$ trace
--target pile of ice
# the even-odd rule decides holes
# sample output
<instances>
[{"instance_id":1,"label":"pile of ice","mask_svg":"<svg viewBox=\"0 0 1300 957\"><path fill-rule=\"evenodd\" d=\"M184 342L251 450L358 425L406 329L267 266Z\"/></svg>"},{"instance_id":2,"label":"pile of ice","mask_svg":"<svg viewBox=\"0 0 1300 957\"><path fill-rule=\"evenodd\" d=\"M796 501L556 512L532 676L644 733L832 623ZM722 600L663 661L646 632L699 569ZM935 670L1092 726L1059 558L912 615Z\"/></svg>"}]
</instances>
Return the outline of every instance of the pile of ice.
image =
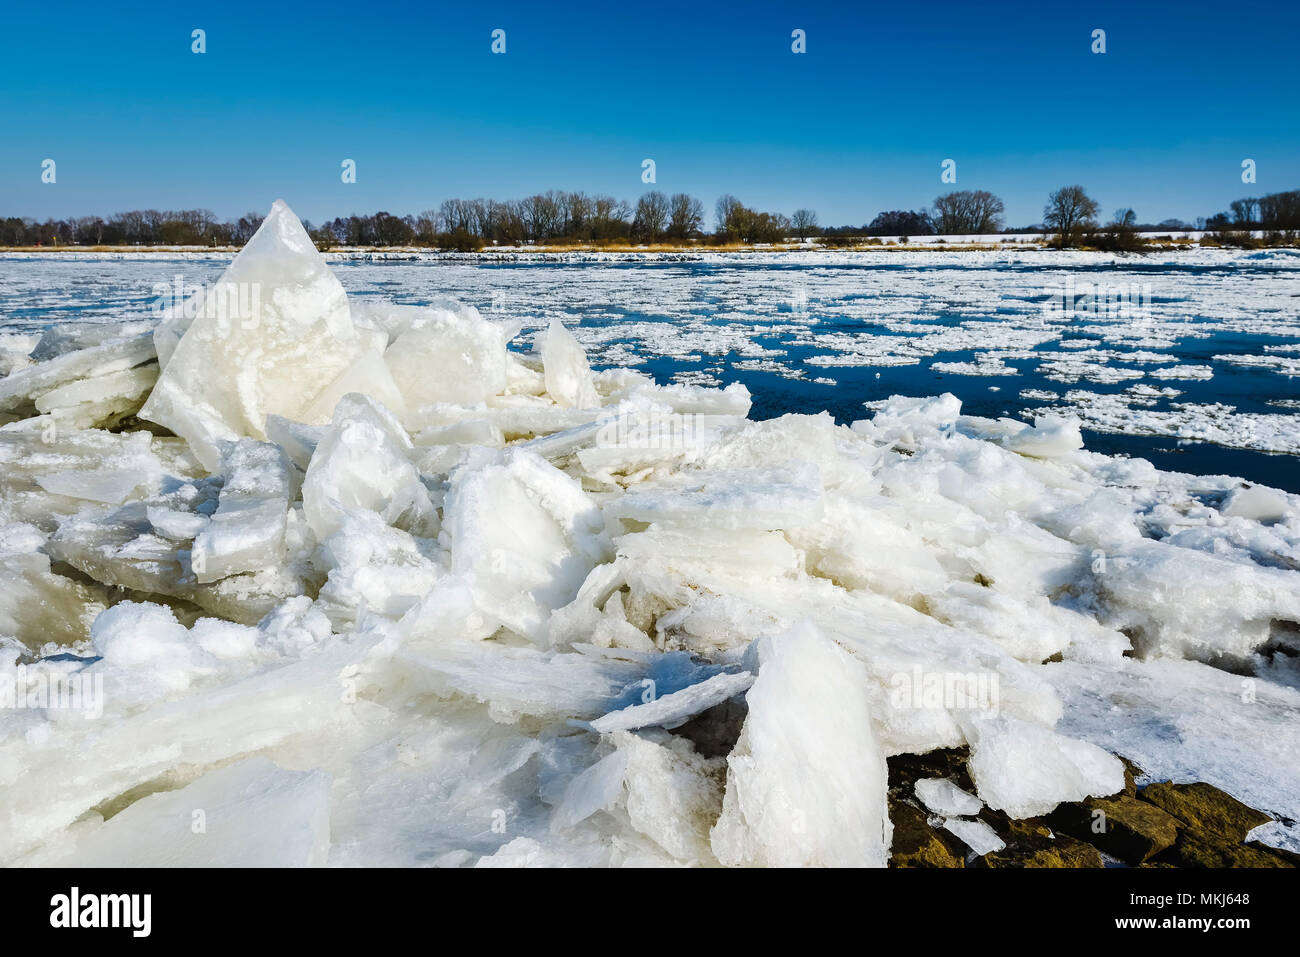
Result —
<instances>
[{"instance_id":1,"label":"pile of ice","mask_svg":"<svg viewBox=\"0 0 1300 957\"><path fill-rule=\"evenodd\" d=\"M1121 752L1156 774L1207 779L1278 815L1300 819L1300 683L1288 662L1300 646L1300 500L1229 478L1195 478L1085 451L1076 422L971 419L953 396L892 399L871 419L840 427L825 413L751 422L746 389L663 386L624 368L593 372L576 338L557 321L527 350L511 348L521 329L452 302L426 307L350 302L290 210L280 202L218 283L144 336L113 336L14 367L0 388L0 698L0 864L670 864L885 865L890 855L886 757L970 744L974 796L934 784L923 799L953 814L952 829L978 850L993 846L968 815L982 803L1018 818L1122 787Z\"/></svg>"}]
</instances>

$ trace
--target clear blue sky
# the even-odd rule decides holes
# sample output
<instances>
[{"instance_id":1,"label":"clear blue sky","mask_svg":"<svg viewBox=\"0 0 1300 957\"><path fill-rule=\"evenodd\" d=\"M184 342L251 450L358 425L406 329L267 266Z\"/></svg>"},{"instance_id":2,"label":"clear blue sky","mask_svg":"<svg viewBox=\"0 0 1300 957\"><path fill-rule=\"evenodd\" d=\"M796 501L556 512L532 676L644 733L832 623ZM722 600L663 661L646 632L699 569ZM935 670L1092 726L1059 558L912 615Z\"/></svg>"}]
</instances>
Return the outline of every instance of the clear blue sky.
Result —
<instances>
[{"instance_id":1,"label":"clear blue sky","mask_svg":"<svg viewBox=\"0 0 1300 957\"><path fill-rule=\"evenodd\" d=\"M633 201L646 188L695 193L709 209L723 191L765 210L815 208L824 224L863 223L883 209L921 207L951 187L940 182L941 161L957 160L958 188L986 188L1005 198L1009 225L1037 223L1048 191L1081 181L1109 212L1132 205L1144 221L1212 214L1235 198L1300 187L1300 2L878 3L758 2L509 3L371 2L45 3L6 0L0 31L0 215L63 216L145 208L209 207L222 218L268 207L277 196L314 221L355 212L417 213L450 196L512 198L551 188L607 192ZM642 159L657 161L657 186L641 184ZM57 184L40 183L41 160L57 161ZM1107 53L1090 53L1092 29L1106 29ZM1242 184L1240 163L1255 158L1259 182ZM490 33L507 30L507 54L492 55ZM340 182L340 162L357 161L357 184ZM190 53L194 28L207 30L207 53ZM807 54L790 52L795 27L807 32Z\"/></svg>"}]
</instances>

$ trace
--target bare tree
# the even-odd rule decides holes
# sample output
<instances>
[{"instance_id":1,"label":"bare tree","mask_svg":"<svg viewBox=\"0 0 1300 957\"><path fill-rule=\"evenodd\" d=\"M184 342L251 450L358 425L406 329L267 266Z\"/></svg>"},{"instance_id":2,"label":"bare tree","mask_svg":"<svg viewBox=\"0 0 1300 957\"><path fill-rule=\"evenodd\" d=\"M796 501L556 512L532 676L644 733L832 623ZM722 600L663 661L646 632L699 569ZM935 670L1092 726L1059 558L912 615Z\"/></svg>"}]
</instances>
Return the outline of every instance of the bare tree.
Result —
<instances>
[{"instance_id":1,"label":"bare tree","mask_svg":"<svg viewBox=\"0 0 1300 957\"><path fill-rule=\"evenodd\" d=\"M670 213L667 234L676 239L686 239L699 233L703 223L703 206L700 200L687 194L679 193L674 195L669 199Z\"/></svg>"},{"instance_id":2,"label":"bare tree","mask_svg":"<svg viewBox=\"0 0 1300 957\"><path fill-rule=\"evenodd\" d=\"M725 194L715 203L715 232L722 234L739 234L737 219L738 212L744 209L739 200L731 194Z\"/></svg>"},{"instance_id":3,"label":"bare tree","mask_svg":"<svg viewBox=\"0 0 1300 957\"><path fill-rule=\"evenodd\" d=\"M99 216L88 216L75 219L71 222L75 225L77 237L80 242L89 242L97 246L101 243L105 224Z\"/></svg>"},{"instance_id":4,"label":"bare tree","mask_svg":"<svg viewBox=\"0 0 1300 957\"><path fill-rule=\"evenodd\" d=\"M520 243L526 238L527 229L524 218L520 211L520 205L517 201L493 202L492 216L493 232L489 239L512 245Z\"/></svg>"},{"instance_id":5,"label":"bare tree","mask_svg":"<svg viewBox=\"0 0 1300 957\"><path fill-rule=\"evenodd\" d=\"M638 201L633 227L634 231L639 237L654 243L665 231L669 222L670 207L668 198L660 191L649 191L641 196Z\"/></svg>"},{"instance_id":6,"label":"bare tree","mask_svg":"<svg viewBox=\"0 0 1300 957\"><path fill-rule=\"evenodd\" d=\"M934 217L937 233L952 235L987 234L998 232L1002 227L1003 201L992 193L983 190L971 191L953 191L938 197L934 201Z\"/></svg>"},{"instance_id":7,"label":"bare tree","mask_svg":"<svg viewBox=\"0 0 1300 957\"><path fill-rule=\"evenodd\" d=\"M790 220L791 226L801 242L817 232L818 224L818 218L816 212L807 208L802 208L795 211Z\"/></svg>"},{"instance_id":8,"label":"bare tree","mask_svg":"<svg viewBox=\"0 0 1300 957\"><path fill-rule=\"evenodd\" d=\"M1100 208L1097 202L1090 198L1082 186L1074 185L1061 188L1050 194L1048 203L1044 208L1044 224L1058 234L1060 246L1075 245L1082 230L1096 227L1096 217Z\"/></svg>"},{"instance_id":9,"label":"bare tree","mask_svg":"<svg viewBox=\"0 0 1300 957\"><path fill-rule=\"evenodd\" d=\"M1255 198L1248 198L1234 201L1230 205L1234 223L1243 226L1251 226L1259 221L1260 200Z\"/></svg>"},{"instance_id":10,"label":"bare tree","mask_svg":"<svg viewBox=\"0 0 1300 957\"><path fill-rule=\"evenodd\" d=\"M601 195L593 198L592 227L592 238L596 240L616 239L625 238L629 230L629 222L632 212L627 202L608 195Z\"/></svg>"},{"instance_id":11,"label":"bare tree","mask_svg":"<svg viewBox=\"0 0 1300 957\"><path fill-rule=\"evenodd\" d=\"M1272 229L1295 229L1300 226L1300 189L1265 195L1258 200L1258 222L1262 227Z\"/></svg>"},{"instance_id":12,"label":"bare tree","mask_svg":"<svg viewBox=\"0 0 1300 957\"><path fill-rule=\"evenodd\" d=\"M554 238L558 233L558 228L561 222L561 212L553 194L536 194L522 201L521 209L531 240L538 241Z\"/></svg>"}]
</instances>

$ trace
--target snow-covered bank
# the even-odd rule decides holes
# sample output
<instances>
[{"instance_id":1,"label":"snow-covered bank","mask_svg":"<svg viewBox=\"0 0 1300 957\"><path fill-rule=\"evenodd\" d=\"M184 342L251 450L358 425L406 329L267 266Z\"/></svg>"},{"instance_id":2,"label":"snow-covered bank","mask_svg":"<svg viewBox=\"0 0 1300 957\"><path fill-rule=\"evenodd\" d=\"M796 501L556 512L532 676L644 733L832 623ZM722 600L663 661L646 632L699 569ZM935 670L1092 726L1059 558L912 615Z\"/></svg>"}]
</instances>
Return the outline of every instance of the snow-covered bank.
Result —
<instances>
[{"instance_id":1,"label":"snow-covered bank","mask_svg":"<svg viewBox=\"0 0 1300 957\"><path fill-rule=\"evenodd\" d=\"M0 380L0 569L0 662L15 706L0 713L0 862L402 864L885 864L891 849L885 758L969 744L977 799L1018 818L1124 786L1118 753L1137 757L1150 775L1205 779L1282 818L1300 819L1300 781L1276 756L1300 751L1300 545L1300 497L1225 478L1200 479L1084 451L1077 422L1045 416L1035 424L963 416L955 397L895 398L850 427L819 414L750 422L748 391L661 384L626 368L593 373L581 344L556 320L537 336L532 353L511 348L521 329L450 301L429 308L350 300L289 209L280 204L198 309L176 311L150 334L110 328L96 344L42 336L35 361ZM201 808L212 839L156 840L181 827ZM60 681L98 708L48 700ZM174 437L138 431L138 419L166 427ZM1296 841L1280 823L1269 839Z\"/></svg>"}]
</instances>

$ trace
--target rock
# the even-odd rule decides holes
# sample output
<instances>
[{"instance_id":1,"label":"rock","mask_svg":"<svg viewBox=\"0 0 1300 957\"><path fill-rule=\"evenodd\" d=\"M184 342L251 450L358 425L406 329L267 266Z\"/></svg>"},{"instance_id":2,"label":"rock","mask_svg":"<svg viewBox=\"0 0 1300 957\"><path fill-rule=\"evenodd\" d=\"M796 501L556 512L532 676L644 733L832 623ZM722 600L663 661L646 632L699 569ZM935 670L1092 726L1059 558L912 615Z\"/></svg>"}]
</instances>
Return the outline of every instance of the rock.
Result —
<instances>
[{"instance_id":1,"label":"rock","mask_svg":"<svg viewBox=\"0 0 1300 957\"><path fill-rule=\"evenodd\" d=\"M968 748L937 749L924 754L902 754L891 756L888 760L890 790L900 789L909 796L918 780L937 777L946 778L964 790L970 792L975 789L967 768Z\"/></svg>"},{"instance_id":2,"label":"rock","mask_svg":"<svg viewBox=\"0 0 1300 957\"><path fill-rule=\"evenodd\" d=\"M974 862L973 866L992 868L1102 868L1104 864L1101 853L1094 847L1063 834L1057 834L1054 838L1043 835L1041 825L1031 829L1019 828L1006 848L985 855Z\"/></svg>"},{"instance_id":3,"label":"rock","mask_svg":"<svg viewBox=\"0 0 1300 957\"><path fill-rule=\"evenodd\" d=\"M941 831L930 826L926 814L914 805L890 799L889 813L893 826L893 839L889 866L899 868L964 868L964 852L959 843Z\"/></svg>"},{"instance_id":4,"label":"rock","mask_svg":"<svg viewBox=\"0 0 1300 957\"><path fill-rule=\"evenodd\" d=\"M1296 866L1280 856L1255 846L1224 839L1221 835L1193 827L1182 828L1179 840L1175 846L1161 855L1161 860L1185 868L1287 868Z\"/></svg>"},{"instance_id":5,"label":"rock","mask_svg":"<svg viewBox=\"0 0 1300 957\"><path fill-rule=\"evenodd\" d=\"M1255 849L1281 857L1283 861L1294 867L1300 866L1300 854L1281 848L1269 846L1258 841L1247 842L1247 847Z\"/></svg>"},{"instance_id":6,"label":"rock","mask_svg":"<svg viewBox=\"0 0 1300 957\"><path fill-rule=\"evenodd\" d=\"M1215 836L1220 841L1238 844L1244 841L1250 830L1272 820L1270 816L1244 804L1225 792L1207 783L1174 784L1170 782L1157 782L1146 787L1140 794L1141 799L1155 805L1186 824Z\"/></svg>"},{"instance_id":7,"label":"rock","mask_svg":"<svg viewBox=\"0 0 1300 957\"><path fill-rule=\"evenodd\" d=\"M1056 833L1048 826L1043 818L1032 818L1021 820L1013 820L1007 819L1005 828L999 829L999 833L1005 834L1008 841L1020 840L1053 839Z\"/></svg>"},{"instance_id":8,"label":"rock","mask_svg":"<svg viewBox=\"0 0 1300 957\"><path fill-rule=\"evenodd\" d=\"M1173 845L1178 837L1179 823L1175 818L1158 807L1125 794L1112 799L1093 799L1080 803L1062 804L1049 818L1051 826L1056 830L1092 844L1104 852L1133 865L1143 863Z\"/></svg>"},{"instance_id":9,"label":"rock","mask_svg":"<svg viewBox=\"0 0 1300 957\"><path fill-rule=\"evenodd\" d=\"M1144 770L1136 764L1127 758L1121 755L1117 755L1124 768L1124 772L1125 782L1124 793L1132 797L1137 796L1137 789L1136 780L1145 774Z\"/></svg>"}]
</instances>

